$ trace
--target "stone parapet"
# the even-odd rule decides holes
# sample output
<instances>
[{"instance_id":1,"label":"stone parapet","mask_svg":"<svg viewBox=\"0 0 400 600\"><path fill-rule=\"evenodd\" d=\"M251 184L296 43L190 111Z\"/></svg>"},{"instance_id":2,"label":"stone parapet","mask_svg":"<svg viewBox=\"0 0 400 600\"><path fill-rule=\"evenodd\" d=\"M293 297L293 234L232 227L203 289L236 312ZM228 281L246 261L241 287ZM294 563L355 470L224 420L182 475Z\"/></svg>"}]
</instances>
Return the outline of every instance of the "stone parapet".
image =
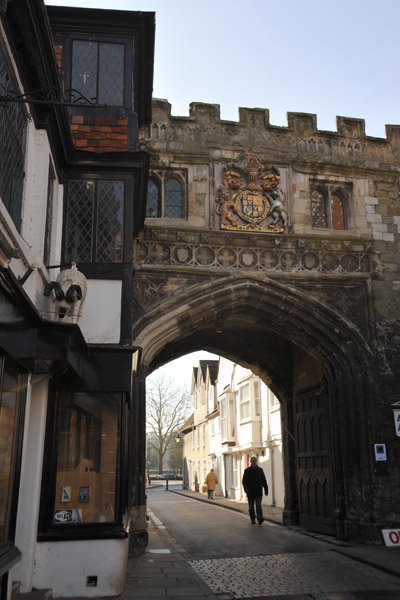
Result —
<instances>
[{"instance_id":1,"label":"stone parapet","mask_svg":"<svg viewBox=\"0 0 400 600\"><path fill-rule=\"evenodd\" d=\"M313 114L292 112L287 113L288 126L284 127L272 125L269 118L269 110L261 108L239 108L239 121L229 121L220 119L220 105L195 102L190 104L189 116L175 116L171 114L171 105L167 100L155 99L153 103L153 122L150 127L142 128L139 136L143 148L180 150L186 152L206 150L212 147L235 147L238 151L242 148L264 154L268 160L278 160L286 164L294 160L324 164L335 163L345 168L378 169L400 173L400 125L386 125L386 138L378 138L365 135L365 120L340 116L336 117L337 131L317 130L317 116Z\"/></svg>"}]
</instances>

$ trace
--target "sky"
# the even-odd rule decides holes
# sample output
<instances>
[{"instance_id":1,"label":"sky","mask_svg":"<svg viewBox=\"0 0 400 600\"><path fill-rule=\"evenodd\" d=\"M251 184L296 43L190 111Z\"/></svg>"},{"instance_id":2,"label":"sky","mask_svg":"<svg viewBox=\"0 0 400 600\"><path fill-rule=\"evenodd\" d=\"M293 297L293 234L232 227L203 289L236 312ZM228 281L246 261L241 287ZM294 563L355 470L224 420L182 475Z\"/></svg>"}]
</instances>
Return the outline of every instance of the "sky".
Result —
<instances>
[{"instance_id":1,"label":"sky","mask_svg":"<svg viewBox=\"0 0 400 600\"><path fill-rule=\"evenodd\" d=\"M336 115L364 119L367 136L385 137L385 124L400 124L400 37L398 33L400 18L400 0L245 0L124 0L45 0L45 4L108 9L148 11L156 13L155 63L153 97L166 99L171 103L173 116L188 116L190 102L219 103L221 119L238 121L238 107L269 108L271 125L287 126L287 112L306 112L316 114L318 130L336 131ZM180 362L174 370L170 362L169 373L177 377L186 370ZM202 355L196 354L192 366L196 366ZM191 370L186 383L190 390ZM192 362L185 356L184 365Z\"/></svg>"},{"instance_id":2,"label":"sky","mask_svg":"<svg viewBox=\"0 0 400 600\"><path fill-rule=\"evenodd\" d=\"M287 126L286 112L309 112L317 115L317 128L323 130L336 131L336 115L365 119L367 136L385 137L385 124L400 124L399 98L400 94L400 37L398 33L400 18L400 0L258 0L149 0L45 0L45 4L110 9L149 11L156 13L156 37L153 97L167 99L172 105L172 115L188 116L190 102L219 103L222 119L238 121L238 107L256 107L269 109L271 125Z\"/></svg>"}]
</instances>

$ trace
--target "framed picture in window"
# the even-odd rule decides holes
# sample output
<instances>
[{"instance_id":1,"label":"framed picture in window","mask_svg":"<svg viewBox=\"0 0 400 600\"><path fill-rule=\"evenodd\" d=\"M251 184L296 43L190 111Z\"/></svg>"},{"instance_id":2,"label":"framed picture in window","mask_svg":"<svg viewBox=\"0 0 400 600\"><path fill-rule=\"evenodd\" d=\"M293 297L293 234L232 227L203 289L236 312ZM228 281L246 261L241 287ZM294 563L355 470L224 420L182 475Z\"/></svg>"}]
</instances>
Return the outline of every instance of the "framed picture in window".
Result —
<instances>
[{"instance_id":1,"label":"framed picture in window","mask_svg":"<svg viewBox=\"0 0 400 600\"><path fill-rule=\"evenodd\" d=\"M81 487L80 488L79 501L82 502L89 502L90 500L90 486L83 486Z\"/></svg>"},{"instance_id":2,"label":"framed picture in window","mask_svg":"<svg viewBox=\"0 0 400 600\"><path fill-rule=\"evenodd\" d=\"M71 486L62 486L61 493L61 502L65 502L67 503L71 501Z\"/></svg>"}]
</instances>

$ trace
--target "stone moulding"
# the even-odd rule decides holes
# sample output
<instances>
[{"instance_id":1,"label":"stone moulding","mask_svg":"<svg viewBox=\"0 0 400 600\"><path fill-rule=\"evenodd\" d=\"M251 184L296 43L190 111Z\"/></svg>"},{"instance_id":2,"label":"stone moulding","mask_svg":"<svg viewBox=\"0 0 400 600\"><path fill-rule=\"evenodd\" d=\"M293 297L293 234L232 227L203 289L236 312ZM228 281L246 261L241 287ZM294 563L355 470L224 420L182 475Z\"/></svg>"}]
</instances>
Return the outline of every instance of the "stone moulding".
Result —
<instances>
[{"instance_id":1,"label":"stone moulding","mask_svg":"<svg viewBox=\"0 0 400 600\"><path fill-rule=\"evenodd\" d=\"M214 269L218 271L245 270L285 273L352 274L367 274L378 276L380 272L380 260L378 255L369 249L367 243L362 250L353 250L345 244L338 244L333 248L329 247L325 248L307 247L307 243L298 240L298 247L283 244L276 247L250 247L221 244L208 244L200 242L183 241L179 242L166 240L146 240L142 239L135 244L134 249L135 254L134 265L137 270L145 269L154 266L167 266L173 268L191 267L209 269Z\"/></svg>"}]
</instances>

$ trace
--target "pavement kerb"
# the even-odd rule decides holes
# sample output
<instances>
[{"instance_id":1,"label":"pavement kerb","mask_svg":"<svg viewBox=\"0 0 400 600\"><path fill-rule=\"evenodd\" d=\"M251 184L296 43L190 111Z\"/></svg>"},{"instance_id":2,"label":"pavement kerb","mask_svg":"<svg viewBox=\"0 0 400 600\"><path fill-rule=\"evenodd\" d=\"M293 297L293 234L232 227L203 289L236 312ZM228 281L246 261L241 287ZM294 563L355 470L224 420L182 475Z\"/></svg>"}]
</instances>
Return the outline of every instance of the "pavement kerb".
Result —
<instances>
[{"instance_id":1,"label":"pavement kerb","mask_svg":"<svg viewBox=\"0 0 400 600\"><path fill-rule=\"evenodd\" d=\"M225 508L248 515L248 510L247 503L243 502L241 503L237 501L224 498L219 496L211 500L204 496L199 492L193 492L189 490L170 489L170 492L189 497L202 502ZM279 511L279 516L275 517L268 513L270 507L263 505L264 520L272 522L279 525L283 525L282 520L282 511Z\"/></svg>"}]
</instances>

